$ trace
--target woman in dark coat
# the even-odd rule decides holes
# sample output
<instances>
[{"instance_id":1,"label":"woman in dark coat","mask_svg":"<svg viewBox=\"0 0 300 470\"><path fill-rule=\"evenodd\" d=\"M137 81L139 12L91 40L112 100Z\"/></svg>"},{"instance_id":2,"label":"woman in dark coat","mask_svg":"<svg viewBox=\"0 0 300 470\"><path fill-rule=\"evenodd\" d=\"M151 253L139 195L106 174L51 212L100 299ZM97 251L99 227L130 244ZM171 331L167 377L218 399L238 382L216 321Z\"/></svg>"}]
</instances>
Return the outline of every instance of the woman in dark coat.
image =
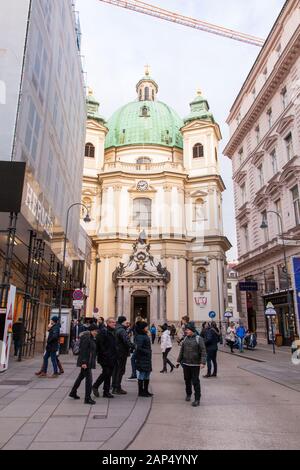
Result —
<instances>
[{"instance_id":1,"label":"woman in dark coat","mask_svg":"<svg viewBox=\"0 0 300 470\"><path fill-rule=\"evenodd\" d=\"M148 390L150 380L150 376L152 369L152 358L151 341L148 335L148 326L146 322L141 321L136 323L136 334L135 338L136 354L136 367L137 371L139 392L139 396L144 397L152 397L153 395Z\"/></svg>"},{"instance_id":2,"label":"woman in dark coat","mask_svg":"<svg viewBox=\"0 0 300 470\"><path fill-rule=\"evenodd\" d=\"M207 354L207 374L203 377L208 378L213 377L217 377L217 358L218 344L220 341L220 333L218 328L215 322L212 322L210 327L206 331L205 338L204 338ZM214 370L212 375L212 373L212 364L213 362Z\"/></svg>"},{"instance_id":3,"label":"woman in dark coat","mask_svg":"<svg viewBox=\"0 0 300 470\"><path fill-rule=\"evenodd\" d=\"M81 368L80 373L74 384L72 389L69 395L72 398L77 399L81 398L77 395L77 391L83 379L85 378L85 403L88 404L93 405L97 402L91 399L92 385L92 369L96 369L96 345L95 338L98 332L98 326L92 324L87 331L81 333L80 339L79 356L78 354L77 366Z\"/></svg>"}]
</instances>

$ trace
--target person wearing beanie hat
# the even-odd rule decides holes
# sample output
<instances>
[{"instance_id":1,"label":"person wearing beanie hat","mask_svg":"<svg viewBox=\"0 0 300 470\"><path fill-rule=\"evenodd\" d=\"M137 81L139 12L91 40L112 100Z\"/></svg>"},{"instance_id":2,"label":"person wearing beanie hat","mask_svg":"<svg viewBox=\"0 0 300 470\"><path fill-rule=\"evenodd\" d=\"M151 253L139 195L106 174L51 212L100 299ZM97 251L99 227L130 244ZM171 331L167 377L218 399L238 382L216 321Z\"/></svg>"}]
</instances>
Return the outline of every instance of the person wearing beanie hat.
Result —
<instances>
[{"instance_id":1,"label":"person wearing beanie hat","mask_svg":"<svg viewBox=\"0 0 300 470\"><path fill-rule=\"evenodd\" d=\"M138 381L138 396L143 397L152 397L153 395L148 389L150 380L150 376L152 369L152 356L151 341L148 335L148 324L144 321L140 321L136 323L136 334L135 338L136 354L136 366Z\"/></svg>"},{"instance_id":2,"label":"person wearing beanie hat","mask_svg":"<svg viewBox=\"0 0 300 470\"><path fill-rule=\"evenodd\" d=\"M121 388L122 379L126 371L126 367L127 359L131 352L135 349L133 344L130 340L128 335L127 328L125 324L127 320L125 316L121 315L118 318L115 330L116 345L117 351L117 358L112 377L112 394L123 395L127 394L127 392Z\"/></svg>"},{"instance_id":3,"label":"person wearing beanie hat","mask_svg":"<svg viewBox=\"0 0 300 470\"><path fill-rule=\"evenodd\" d=\"M172 348L172 343L170 335L170 331L167 323L165 323L162 327L163 332L161 338L161 346L163 361L163 369L159 372L162 373L167 373L167 364L169 364L171 369L170 372L174 372L173 371L175 367L172 363L167 357Z\"/></svg>"},{"instance_id":4,"label":"person wearing beanie hat","mask_svg":"<svg viewBox=\"0 0 300 470\"><path fill-rule=\"evenodd\" d=\"M86 332L81 333L80 338L79 353L77 363L77 367L80 367L80 372L73 386L69 396L74 399L79 399L81 398L77 395L77 391L83 379L85 379L85 399L83 403L93 405L97 403L91 398L93 377L92 379L92 369L96 369L96 345L95 338L98 332L98 328L96 324L91 324Z\"/></svg>"},{"instance_id":5,"label":"person wearing beanie hat","mask_svg":"<svg viewBox=\"0 0 300 470\"><path fill-rule=\"evenodd\" d=\"M52 322L57 323L58 323L59 319L59 317L55 315L56 316L54 316L51 318Z\"/></svg>"},{"instance_id":6,"label":"person wearing beanie hat","mask_svg":"<svg viewBox=\"0 0 300 470\"><path fill-rule=\"evenodd\" d=\"M206 362L206 350L204 341L201 336L196 334L196 328L193 322L186 323L185 330L186 336L182 343L179 356L177 360L179 367L180 363L183 367L186 390L186 400L188 403L191 399L192 393L192 386L194 387L195 399L191 406L198 407L200 404L201 393L200 378L200 369L205 368Z\"/></svg>"}]
</instances>

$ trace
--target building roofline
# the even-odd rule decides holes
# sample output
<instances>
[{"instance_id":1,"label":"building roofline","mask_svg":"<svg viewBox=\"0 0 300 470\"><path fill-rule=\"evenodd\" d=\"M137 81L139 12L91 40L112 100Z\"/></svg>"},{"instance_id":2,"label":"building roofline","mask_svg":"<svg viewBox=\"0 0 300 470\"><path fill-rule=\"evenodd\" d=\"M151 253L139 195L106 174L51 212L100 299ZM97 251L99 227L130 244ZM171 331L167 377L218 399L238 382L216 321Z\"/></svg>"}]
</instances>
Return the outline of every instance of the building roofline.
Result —
<instances>
[{"instance_id":1,"label":"building roofline","mask_svg":"<svg viewBox=\"0 0 300 470\"><path fill-rule=\"evenodd\" d=\"M230 110L229 116L226 121L227 125L229 122L230 116L233 112L242 93L245 89L251 80L254 71L256 67L257 67L263 56L268 50L272 43L273 38L273 34L278 27L281 28L281 20L287 9L290 3L290 7L292 10L293 3L297 3L298 0L286 0L286 1L281 10L268 36L267 37L265 42L254 63L249 72L240 90L237 95L233 104Z\"/></svg>"}]
</instances>

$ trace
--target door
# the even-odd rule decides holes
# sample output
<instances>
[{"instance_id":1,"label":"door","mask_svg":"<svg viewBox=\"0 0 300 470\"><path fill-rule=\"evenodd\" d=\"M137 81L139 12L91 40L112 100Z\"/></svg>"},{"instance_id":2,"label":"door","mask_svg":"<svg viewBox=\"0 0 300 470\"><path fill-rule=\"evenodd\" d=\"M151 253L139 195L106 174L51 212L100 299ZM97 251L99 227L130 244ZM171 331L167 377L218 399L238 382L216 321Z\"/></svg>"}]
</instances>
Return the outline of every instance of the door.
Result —
<instances>
[{"instance_id":1,"label":"door","mask_svg":"<svg viewBox=\"0 0 300 470\"><path fill-rule=\"evenodd\" d=\"M133 294L131 300L131 323L135 323L136 319L136 317L141 316L145 321L149 323L150 317L150 297L148 293L140 291Z\"/></svg>"}]
</instances>

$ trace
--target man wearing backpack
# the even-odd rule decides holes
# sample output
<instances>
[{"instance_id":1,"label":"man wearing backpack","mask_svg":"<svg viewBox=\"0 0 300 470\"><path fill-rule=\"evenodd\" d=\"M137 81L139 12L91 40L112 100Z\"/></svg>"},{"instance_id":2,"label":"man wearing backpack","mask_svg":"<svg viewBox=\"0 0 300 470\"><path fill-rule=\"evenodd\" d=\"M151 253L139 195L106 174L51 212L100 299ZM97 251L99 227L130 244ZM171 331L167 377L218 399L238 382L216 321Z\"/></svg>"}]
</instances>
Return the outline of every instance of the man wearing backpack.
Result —
<instances>
[{"instance_id":1,"label":"man wearing backpack","mask_svg":"<svg viewBox=\"0 0 300 470\"><path fill-rule=\"evenodd\" d=\"M201 336L196 334L196 329L194 323L191 322L185 325L185 337L182 343L180 353L177 362L183 366L185 384L186 386L186 400L188 403L191 399L192 393L192 386L194 387L195 399L191 406L198 407L200 404L201 391L200 380L200 369L205 368L206 362L206 350L204 341Z\"/></svg>"}]
</instances>

